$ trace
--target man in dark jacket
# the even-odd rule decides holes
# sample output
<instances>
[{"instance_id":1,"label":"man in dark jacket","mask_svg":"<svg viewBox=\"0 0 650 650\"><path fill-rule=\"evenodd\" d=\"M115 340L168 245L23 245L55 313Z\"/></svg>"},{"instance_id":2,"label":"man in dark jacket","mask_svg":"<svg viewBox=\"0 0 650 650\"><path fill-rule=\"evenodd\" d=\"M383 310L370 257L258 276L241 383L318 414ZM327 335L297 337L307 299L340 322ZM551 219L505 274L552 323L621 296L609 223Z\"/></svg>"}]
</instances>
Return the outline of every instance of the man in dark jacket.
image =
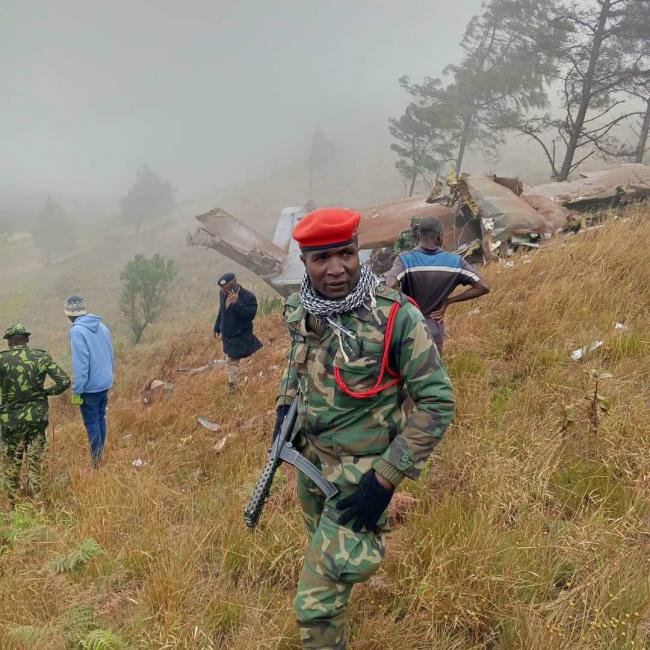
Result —
<instances>
[{"instance_id":1,"label":"man in dark jacket","mask_svg":"<svg viewBox=\"0 0 650 650\"><path fill-rule=\"evenodd\" d=\"M248 357L261 348L262 344L255 336L253 332L253 323L257 310L257 300L253 293L241 287L233 273L226 273L217 281L220 288L220 302L219 311L213 328L215 339L221 338L224 352L226 356L226 368L230 393L234 392L238 383L240 371L239 365L242 358Z\"/></svg>"}]
</instances>

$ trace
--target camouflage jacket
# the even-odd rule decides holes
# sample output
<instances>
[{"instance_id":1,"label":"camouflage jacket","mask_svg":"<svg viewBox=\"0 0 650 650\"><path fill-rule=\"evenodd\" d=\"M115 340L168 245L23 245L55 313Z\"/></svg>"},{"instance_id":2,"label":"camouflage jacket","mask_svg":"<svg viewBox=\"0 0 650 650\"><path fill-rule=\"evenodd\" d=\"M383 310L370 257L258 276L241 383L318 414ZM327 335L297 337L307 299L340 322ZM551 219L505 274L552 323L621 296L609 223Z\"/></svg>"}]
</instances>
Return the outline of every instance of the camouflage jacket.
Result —
<instances>
[{"instance_id":1,"label":"camouflage jacket","mask_svg":"<svg viewBox=\"0 0 650 650\"><path fill-rule=\"evenodd\" d=\"M9 428L25 422L48 423L48 396L60 394L68 388L71 382L67 374L55 363L47 352L22 345L0 352L0 424ZM54 385L46 389L44 386L47 375L54 381Z\"/></svg>"},{"instance_id":2,"label":"camouflage jacket","mask_svg":"<svg viewBox=\"0 0 650 650\"><path fill-rule=\"evenodd\" d=\"M405 476L417 478L430 454L442 437L454 414L455 408L452 386L421 314L401 293L382 287L377 291L375 312L366 306L341 316L342 325L353 332L357 338L343 337L349 362L343 356L337 336L304 311L297 294L291 295L286 302L284 316L292 338L291 360L281 382L278 404L288 403L299 387L301 395L297 427L322 460L325 475L334 482L343 474L343 480L352 480L351 476L360 472L347 472L344 468L354 465L359 469L371 466L397 486ZM377 381L383 353L386 327L391 308L396 302L401 304L396 320L390 347L390 367L401 374L402 382L374 396L360 399L350 397L337 386L333 368L338 367L346 384L352 391L362 392L374 386ZM406 420L401 407L404 396L404 385L415 404L415 409ZM321 324L319 335L307 327L307 320ZM333 465L343 469L336 473Z\"/></svg>"},{"instance_id":3,"label":"camouflage jacket","mask_svg":"<svg viewBox=\"0 0 650 650\"><path fill-rule=\"evenodd\" d=\"M393 252L396 255L406 251L410 251L418 245L418 239L411 228L400 233L395 240Z\"/></svg>"}]
</instances>

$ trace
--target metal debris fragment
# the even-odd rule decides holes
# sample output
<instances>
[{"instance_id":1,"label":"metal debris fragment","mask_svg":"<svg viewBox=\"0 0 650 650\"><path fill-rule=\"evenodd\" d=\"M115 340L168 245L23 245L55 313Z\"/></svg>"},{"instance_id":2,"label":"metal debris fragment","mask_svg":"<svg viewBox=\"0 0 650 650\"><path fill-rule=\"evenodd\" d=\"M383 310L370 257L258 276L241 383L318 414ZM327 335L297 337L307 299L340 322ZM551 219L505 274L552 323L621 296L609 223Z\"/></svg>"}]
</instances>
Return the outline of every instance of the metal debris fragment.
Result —
<instances>
[{"instance_id":1,"label":"metal debris fragment","mask_svg":"<svg viewBox=\"0 0 650 650\"><path fill-rule=\"evenodd\" d=\"M228 439L232 437L235 434L228 434L225 436L215 444L212 448L216 453L220 453L223 450Z\"/></svg>"},{"instance_id":2,"label":"metal debris fragment","mask_svg":"<svg viewBox=\"0 0 650 650\"><path fill-rule=\"evenodd\" d=\"M184 373L190 375L199 373L214 369L223 366L225 363L224 359L214 359L203 365L195 368L178 368L177 372Z\"/></svg>"},{"instance_id":3,"label":"metal debris fragment","mask_svg":"<svg viewBox=\"0 0 650 650\"><path fill-rule=\"evenodd\" d=\"M598 340L591 343L592 344L587 345L575 350L571 353L571 357L573 361L578 361L582 359L589 354L599 349L604 345L603 341Z\"/></svg>"},{"instance_id":4,"label":"metal debris fragment","mask_svg":"<svg viewBox=\"0 0 650 650\"><path fill-rule=\"evenodd\" d=\"M197 417L197 422L202 426L207 429L211 431L216 432L220 431L221 429L220 425L209 420L203 416Z\"/></svg>"}]
</instances>

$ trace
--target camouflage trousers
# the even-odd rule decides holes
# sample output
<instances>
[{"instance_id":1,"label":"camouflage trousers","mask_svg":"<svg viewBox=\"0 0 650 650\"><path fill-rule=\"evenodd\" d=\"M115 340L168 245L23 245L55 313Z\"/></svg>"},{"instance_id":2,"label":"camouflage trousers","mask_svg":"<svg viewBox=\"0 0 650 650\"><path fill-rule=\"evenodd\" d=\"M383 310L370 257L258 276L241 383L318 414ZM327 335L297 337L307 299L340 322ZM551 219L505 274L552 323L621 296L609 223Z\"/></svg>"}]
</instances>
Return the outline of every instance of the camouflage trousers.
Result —
<instances>
[{"instance_id":1,"label":"camouflage trousers","mask_svg":"<svg viewBox=\"0 0 650 650\"><path fill-rule=\"evenodd\" d=\"M341 495L330 502L310 480L298 471L298 494L303 516L309 535L309 544L300 576L294 606L303 648L326 650L342 650L346 649L347 629L347 607L353 585L367 580L376 572L383 558L384 550L381 535L368 532L355 533L349 527L338 525L337 520L340 512L334 508L334 503ZM307 454L315 464L321 465L315 454ZM351 492L357 485L351 484L346 491L343 486L341 491Z\"/></svg>"},{"instance_id":2,"label":"camouflage trousers","mask_svg":"<svg viewBox=\"0 0 650 650\"><path fill-rule=\"evenodd\" d=\"M13 501L20 484L20 474L24 457L27 455L28 475L28 489L34 495L39 495L41 488L41 463L45 452L46 438L45 434L47 423L25 423L11 429L3 426L0 438L0 450L3 462L2 487L10 501Z\"/></svg>"}]
</instances>

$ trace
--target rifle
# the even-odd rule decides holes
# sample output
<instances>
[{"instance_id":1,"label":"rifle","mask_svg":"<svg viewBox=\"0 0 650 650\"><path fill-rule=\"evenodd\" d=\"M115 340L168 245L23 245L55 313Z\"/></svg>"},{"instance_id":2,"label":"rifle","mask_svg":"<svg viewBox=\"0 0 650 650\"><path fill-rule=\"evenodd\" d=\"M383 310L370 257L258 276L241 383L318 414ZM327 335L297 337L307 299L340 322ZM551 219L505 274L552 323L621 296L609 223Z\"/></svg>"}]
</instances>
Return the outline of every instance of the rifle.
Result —
<instances>
[{"instance_id":1,"label":"rifle","mask_svg":"<svg viewBox=\"0 0 650 650\"><path fill-rule=\"evenodd\" d=\"M325 479L321 472L292 445L291 438L296 419L299 394L296 394L284 419L279 433L275 439L270 450L266 465L255 487L253 494L244 510L244 519L246 526L252 529L257 525L263 509L268 499L272 483L276 472L282 460L295 467L313 481L328 499L334 496L339 492L336 486Z\"/></svg>"}]
</instances>

